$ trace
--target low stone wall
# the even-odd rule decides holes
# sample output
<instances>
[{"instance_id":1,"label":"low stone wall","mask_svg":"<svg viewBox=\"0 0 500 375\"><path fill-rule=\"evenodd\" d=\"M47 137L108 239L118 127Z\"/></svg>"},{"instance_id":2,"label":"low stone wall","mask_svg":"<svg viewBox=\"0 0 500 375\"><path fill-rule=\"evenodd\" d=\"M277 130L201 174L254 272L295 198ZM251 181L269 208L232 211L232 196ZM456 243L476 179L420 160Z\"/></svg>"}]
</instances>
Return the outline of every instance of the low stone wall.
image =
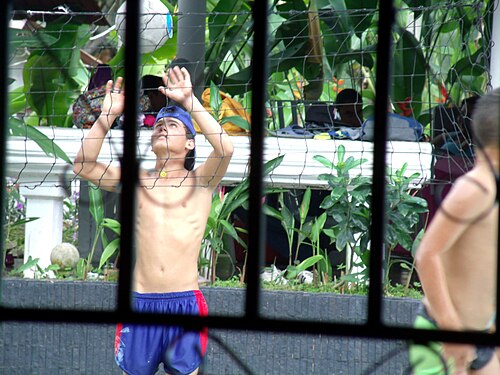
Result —
<instances>
[{"instance_id":1,"label":"low stone wall","mask_svg":"<svg viewBox=\"0 0 500 375\"><path fill-rule=\"evenodd\" d=\"M213 329L209 332L218 338L235 353L257 375L308 374L388 374L392 375L407 373L406 343L397 341L372 340L320 335L307 335ZM86 374L121 374L114 362L113 349L114 325L29 323L5 322L0 324L0 374ZM13 279L4 279L2 286L2 305L14 307L110 310L115 308L117 287L114 283L94 282L44 281ZM362 323L366 317L367 297L328 294L324 293L312 294L297 292L274 292L264 291L262 298L262 314L267 317L358 323ZM227 316L242 315L244 311L245 291L241 289L203 288L211 314ZM229 375L246 373L213 338L209 343L206 361L203 367L203 374ZM419 301L392 297L384 305L384 319L391 324L405 326L410 325ZM378 364L388 353L394 353L393 357L376 368Z\"/></svg>"}]
</instances>

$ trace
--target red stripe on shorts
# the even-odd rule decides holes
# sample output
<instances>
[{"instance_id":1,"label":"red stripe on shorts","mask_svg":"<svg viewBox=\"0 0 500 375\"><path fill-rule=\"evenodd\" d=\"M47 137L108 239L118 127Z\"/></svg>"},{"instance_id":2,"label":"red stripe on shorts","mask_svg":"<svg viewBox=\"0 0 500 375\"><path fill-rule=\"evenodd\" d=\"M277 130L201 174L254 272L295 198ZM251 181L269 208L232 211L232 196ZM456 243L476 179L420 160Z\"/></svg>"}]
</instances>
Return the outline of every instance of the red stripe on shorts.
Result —
<instances>
[{"instance_id":1,"label":"red stripe on shorts","mask_svg":"<svg viewBox=\"0 0 500 375\"><path fill-rule=\"evenodd\" d=\"M122 323L118 323L116 327L115 340L115 355L119 354L118 353L120 343L121 339L122 327L123 327Z\"/></svg>"},{"instance_id":2,"label":"red stripe on shorts","mask_svg":"<svg viewBox=\"0 0 500 375\"><path fill-rule=\"evenodd\" d=\"M195 290L194 292L196 298L200 316L208 316L208 307L205 299L201 291L199 290ZM207 347L208 339L208 329L206 326L200 333L200 340L202 355L205 355Z\"/></svg>"}]
</instances>

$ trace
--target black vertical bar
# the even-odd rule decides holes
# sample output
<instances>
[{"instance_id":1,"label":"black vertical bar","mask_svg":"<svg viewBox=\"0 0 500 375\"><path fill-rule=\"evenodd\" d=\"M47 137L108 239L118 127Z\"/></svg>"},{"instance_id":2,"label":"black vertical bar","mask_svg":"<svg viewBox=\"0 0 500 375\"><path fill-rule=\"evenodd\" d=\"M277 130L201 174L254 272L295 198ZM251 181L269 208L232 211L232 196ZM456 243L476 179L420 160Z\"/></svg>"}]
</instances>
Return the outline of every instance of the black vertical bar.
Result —
<instances>
[{"instance_id":1,"label":"black vertical bar","mask_svg":"<svg viewBox=\"0 0 500 375\"><path fill-rule=\"evenodd\" d=\"M1 179L0 202L0 212L2 213L0 221L0 244L2 264L0 264L0 303L1 301L1 285L2 273L4 265L4 237L5 203L4 195L6 191L5 170L6 156L7 150L6 148L8 132L8 103L7 99L8 95L8 87L7 82L8 72L9 30L8 28L11 15L12 1L6 0L1 2L0 11L3 21L1 21L3 32L1 32L0 41L0 125L1 129L0 150L0 175Z\"/></svg>"},{"instance_id":2,"label":"black vertical bar","mask_svg":"<svg viewBox=\"0 0 500 375\"><path fill-rule=\"evenodd\" d=\"M279 118L278 123L278 129L283 128L287 125L285 125L284 110L284 101L278 99L277 104L278 118Z\"/></svg>"},{"instance_id":3,"label":"black vertical bar","mask_svg":"<svg viewBox=\"0 0 500 375\"><path fill-rule=\"evenodd\" d=\"M260 270L262 262L264 245L264 218L261 207L261 198L263 190L263 165L265 109L267 73L267 54L268 4L267 0L256 0L253 5L254 43L251 65L252 69L252 110L251 117L252 123L250 148L251 152L250 168L249 229L249 235L247 269L246 314L249 318L259 316L260 292Z\"/></svg>"},{"instance_id":4,"label":"black vertical bar","mask_svg":"<svg viewBox=\"0 0 500 375\"><path fill-rule=\"evenodd\" d=\"M395 16L395 10L393 6L393 1L387 1L381 0L379 4L379 11L377 57L376 83L375 114L374 118L377 129L374 136L374 153L373 168L372 201L371 243L370 258L370 279L368 299L368 325L377 326L381 324L382 294L383 253L385 226L385 179L386 157L387 121L387 115L389 88L389 81L391 69L391 54L392 38L391 34Z\"/></svg>"},{"instance_id":5,"label":"black vertical bar","mask_svg":"<svg viewBox=\"0 0 500 375\"><path fill-rule=\"evenodd\" d=\"M130 311L130 301L132 278L133 251L135 240L135 192L138 176L138 164L136 158L136 128L138 93L139 39L139 16L141 9L139 0L128 0L126 10L125 55L125 85L126 83L124 134L123 145L123 157L121 165L121 181L120 220L121 224L120 257L120 268L118 296L118 309L124 312Z\"/></svg>"}]
</instances>

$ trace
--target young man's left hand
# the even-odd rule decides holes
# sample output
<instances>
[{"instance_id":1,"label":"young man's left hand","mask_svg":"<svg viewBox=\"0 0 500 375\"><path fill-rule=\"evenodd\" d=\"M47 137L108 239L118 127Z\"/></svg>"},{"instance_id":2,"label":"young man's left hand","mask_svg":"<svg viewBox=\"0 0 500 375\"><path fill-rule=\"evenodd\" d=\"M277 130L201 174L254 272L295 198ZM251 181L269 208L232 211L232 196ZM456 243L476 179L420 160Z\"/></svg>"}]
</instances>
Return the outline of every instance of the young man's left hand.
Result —
<instances>
[{"instance_id":1,"label":"young man's left hand","mask_svg":"<svg viewBox=\"0 0 500 375\"><path fill-rule=\"evenodd\" d=\"M176 66L172 68L169 68L167 72L163 74L163 81L166 87L160 87L159 90L170 99L184 106L187 111L191 111L192 105L193 90L189 72L186 68Z\"/></svg>"}]
</instances>

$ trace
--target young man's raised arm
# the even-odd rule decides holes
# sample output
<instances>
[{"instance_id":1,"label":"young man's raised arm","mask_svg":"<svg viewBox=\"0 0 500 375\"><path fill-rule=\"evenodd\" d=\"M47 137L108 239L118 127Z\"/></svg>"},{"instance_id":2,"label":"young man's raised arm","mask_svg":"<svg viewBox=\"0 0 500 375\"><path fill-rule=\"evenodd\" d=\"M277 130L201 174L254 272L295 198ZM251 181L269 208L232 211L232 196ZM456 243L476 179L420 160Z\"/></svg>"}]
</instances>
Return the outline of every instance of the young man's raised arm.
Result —
<instances>
[{"instance_id":1,"label":"young man's raised arm","mask_svg":"<svg viewBox=\"0 0 500 375\"><path fill-rule=\"evenodd\" d=\"M233 145L230 138L220 125L193 94L191 81L189 73L185 68L174 67L168 70L168 74L165 74L163 78L166 87L160 90L169 98L183 105L187 111L189 111L213 149L206 162L197 168L196 173L199 182L204 185L214 188L217 186L225 174L233 153Z\"/></svg>"},{"instance_id":2,"label":"young man's raised arm","mask_svg":"<svg viewBox=\"0 0 500 375\"><path fill-rule=\"evenodd\" d=\"M104 139L116 118L120 116L123 111L124 105L124 92L121 88L123 79L121 77L116 80L113 88L113 81L108 81L106 85L106 92L102 107L102 112L92 127L83 140L81 147L75 158L73 170L75 174L93 183L104 190L114 191L120 180L120 168L112 166L108 164L97 162L98 157L100 153Z\"/></svg>"}]
</instances>

